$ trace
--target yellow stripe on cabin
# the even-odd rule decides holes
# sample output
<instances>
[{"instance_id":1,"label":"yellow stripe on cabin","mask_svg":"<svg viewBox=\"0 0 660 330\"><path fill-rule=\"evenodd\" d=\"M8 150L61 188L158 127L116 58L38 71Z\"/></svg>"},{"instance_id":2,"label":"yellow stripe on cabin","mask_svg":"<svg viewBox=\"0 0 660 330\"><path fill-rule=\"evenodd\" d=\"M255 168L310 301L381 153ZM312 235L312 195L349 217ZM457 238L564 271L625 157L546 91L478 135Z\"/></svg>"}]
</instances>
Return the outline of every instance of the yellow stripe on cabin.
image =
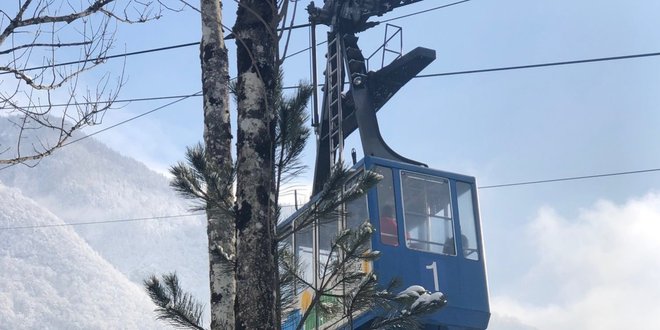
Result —
<instances>
[{"instance_id":1,"label":"yellow stripe on cabin","mask_svg":"<svg viewBox=\"0 0 660 330\"><path fill-rule=\"evenodd\" d=\"M311 304L313 295L312 290L313 289L308 288L301 293L300 301L302 313L303 313L308 309Z\"/></svg>"}]
</instances>

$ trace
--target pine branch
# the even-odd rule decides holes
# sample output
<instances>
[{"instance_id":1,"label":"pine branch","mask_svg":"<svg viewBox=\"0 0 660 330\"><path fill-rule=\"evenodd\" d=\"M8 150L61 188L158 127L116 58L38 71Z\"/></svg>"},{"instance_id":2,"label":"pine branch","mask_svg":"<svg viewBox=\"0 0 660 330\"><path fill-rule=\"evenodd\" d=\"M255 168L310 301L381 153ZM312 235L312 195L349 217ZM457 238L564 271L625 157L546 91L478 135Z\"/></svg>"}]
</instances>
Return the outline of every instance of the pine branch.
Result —
<instances>
[{"instance_id":1,"label":"pine branch","mask_svg":"<svg viewBox=\"0 0 660 330\"><path fill-rule=\"evenodd\" d=\"M176 273L162 275L162 283L157 277L152 275L150 278L144 281L144 285L150 297L156 306L157 319L166 321L175 327L201 330L204 329L202 325L203 305L198 302L191 294L183 291L180 287Z\"/></svg>"},{"instance_id":2,"label":"pine branch","mask_svg":"<svg viewBox=\"0 0 660 330\"><path fill-rule=\"evenodd\" d=\"M282 97L281 82L282 77L281 70L277 81L276 95L277 93L276 103L277 115L278 115L275 135L276 157L275 163L276 183L275 187L278 193L283 182L286 182L292 178L302 173L306 168L301 162L301 156L311 133L311 131L307 125L308 116L305 111L307 103L312 94L312 87L301 83L295 95L289 98Z\"/></svg>"},{"instance_id":3,"label":"pine branch","mask_svg":"<svg viewBox=\"0 0 660 330\"><path fill-rule=\"evenodd\" d=\"M353 173L348 170L342 163L338 163L321 191L315 200L311 201L311 205L303 209L297 218L295 226L291 232L282 233L278 234L278 241L284 240L289 235L305 229L312 225L316 221L320 219L320 223L323 224L323 219L336 219L340 214L339 209L342 204L347 203L363 196L369 189L377 184L383 177L377 173L372 171L365 171L357 179L353 185L345 190L345 184Z\"/></svg>"},{"instance_id":4,"label":"pine branch","mask_svg":"<svg viewBox=\"0 0 660 330\"><path fill-rule=\"evenodd\" d=\"M298 328L302 326L313 310L322 315L330 316L340 314L340 320L350 316L354 310L351 306L358 295L364 295L375 292L376 279L374 273L363 273L355 264L365 258L378 257L377 253L368 254L370 238L373 232L373 228L370 223L366 222L358 228L348 229L340 233L333 242L329 254L336 256L332 262L328 259L323 267L324 272L318 287L314 289L314 297L301 319ZM336 298L334 302L323 301L323 297L329 297ZM360 296L356 301L374 301L368 298ZM339 310L339 306L345 307ZM335 292L340 289L340 293ZM351 313L346 313L349 309Z\"/></svg>"},{"instance_id":5,"label":"pine branch","mask_svg":"<svg viewBox=\"0 0 660 330\"><path fill-rule=\"evenodd\" d=\"M278 247L278 253L279 271L280 277L279 281L280 285L280 310L284 311L288 311L293 309L296 303L296 288L299 284L300 272L301 266L300 261L293 252L292 248L290 244L281 242Z\"/></svg>"},{"instance_id":6,"label":"pine branch","mask_svg":"<svg viewBox=\"0 0 660 330\"><path fill-rule=\"evenodd\" d=\"M233 203L233 196L231 193L231 185L234 181L235 175L235 166L231 165L226 165L219 168L207 164L205 156L206 151L203 144L199 143L192 147L188 147L186 151L186 163L180 162L170 168L170 172L174 177L170 184L172 188L176 191L183 197L195 201L194 211L199 211L204 210L217 213L221 216L234 216Z\"/></svg>"},{"instance_id":7,"label":"pine branch","mask_svg":"<svg viewBox=\"0 0 660 330\"><path fill-rule=\"evenodd\" d=\"M447 301L441 292L432 293L419 286L412 286L400 293L393 293L398 284L398 280L393 280L385 288L381 288L374 273L365 273L356 266L363 261L373 261L380 256L379 251L370 251L370 241L374 231L370 223L366 221L361 227L346 230L339 233L335 239L329 253L336 256L332 262L328 260L324 266L324 273L318 287L314 288L310 283L306 285L314 290L314 297L301 319L297 328L301 328L314 311L319 315L338 317L337 323L348 319L348 326L352 327L353 316L370 311L380 314L369 327L373 329L419 329L421 325L419 319L424 316L437 311L446 305ZM324 297L331 297L330 301L324 300ZM343 305L343 309L338 308Z\"/></svg>"},{"instance_id":8,"label":"pine branch","mask_svg":"<svg viewBox=\"0 0 660 330\"><path fill-rule=\"evenodd\" d=\"M170 186L183 197L190 199L197 200L201 203L207 201L208 197L206 193L203 181L197 177L191 167L186 164L180 162L170 168L170 172L174 178L170 183Z\"/></svg>"},{"instance_id":9,"label":"pine branch","mask_svg":"<svg viewBox=\"0 0 660 330\"><path fill-rule=\"evenodd\" d=\"M311 86L301 83L293 97L281 99L278 113L278 125L276 131L276 141L280 154L277 164L282 173L291 176L295 176L304 166L300 166L300 157L311 132L307 124L309 116L306 112L306 107L312 94L313 90Z\"/></svg>"}]
</instances>

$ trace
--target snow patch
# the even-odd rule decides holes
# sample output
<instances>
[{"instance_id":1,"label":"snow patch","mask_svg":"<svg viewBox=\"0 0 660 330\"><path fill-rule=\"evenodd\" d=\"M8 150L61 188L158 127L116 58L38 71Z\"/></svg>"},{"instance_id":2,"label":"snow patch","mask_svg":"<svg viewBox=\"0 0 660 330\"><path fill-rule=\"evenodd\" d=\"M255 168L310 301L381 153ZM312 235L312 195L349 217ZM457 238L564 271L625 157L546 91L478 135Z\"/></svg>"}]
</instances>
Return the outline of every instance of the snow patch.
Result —
<instances>
[{"instance_id":1,"label":"snow patch","mask_svg":"<svg viewBox=\"0 0 660 330\"><path fill-rule=\"evenodd\" d=\"M426 294L427 290L422 286L418 285L412 285L398 294L395 298L419 298L421 294Z\"/></svg>"},{"instance_id":2,"label":"snow patch","mask_svg":"<svg viewBox=\"0 0 660 330\"><path fill-rule=\"evenodd\" d=\"M126 329L162 329L167 327L154 319L154 306L140 286L130 281L100 256L69 226L31 229L0 230L0 293L0 328L7 329L51 328L60 329L88 328L99 329L121 328ZM18 190L0 186L0 227L33 226L56 224L63 224L62 220L22 195Z\"/></svg>"},{"instance_id":3,"label":"snow patch","mask_svg":"<svg viewBox=\"0 0 660 330\"><path fill-rule=\"evenodd\" d=\"M32 199L41 209L52 213L58 223L94 222L107 220L130 219L169 215L185 215L181 217L80 226L63 227L85 240L86 245L141 289L142 281L150 275L158 275L176 271L183 287L202 301L210 301L208 274L208 249L206 231L206 220L204 216L188 216L190 204L172 191L166 178L134 160L120 155L92 138L62 149L41 161L37 167L15 166L0 172L0 180L7 186L13 187L4 192ZM59 231L59 227L38 229L46 235ZM0 313L0 328L3 328L4 312L10 309L3 309ZM52 218L39 219L41 224L51 224ZM8 125L0 121L0 132L4 132ZM9 143L0 133L0 144ZM7 215L8 210L0 208L0 215ZM0 239L0 250L5 241ZM69 285L62 282L67 291ZM0 277L4 273L0 267Z\"/></svg>"}]
</instances>

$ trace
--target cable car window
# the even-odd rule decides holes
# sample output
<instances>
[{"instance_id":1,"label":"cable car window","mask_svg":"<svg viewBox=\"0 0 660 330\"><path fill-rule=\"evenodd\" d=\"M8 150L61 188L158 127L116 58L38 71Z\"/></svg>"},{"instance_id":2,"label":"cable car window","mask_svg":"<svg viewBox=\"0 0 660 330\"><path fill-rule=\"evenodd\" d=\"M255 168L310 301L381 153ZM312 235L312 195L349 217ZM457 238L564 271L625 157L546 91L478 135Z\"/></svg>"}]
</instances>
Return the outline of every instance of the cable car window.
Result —
<instances>
[{"instance_id":1,"label":"cable car window","mask_svg":"<svg viewBox=\"0 0 660 330\"><path fill-rule=\"evenodd\" d=\"M346 217L345 218L345 224L347 229L351 229L358 228L360 225L369 220L368 218L367 203L367 198L366 194L361 197L346 203L345 206ZM362 172L360 172L347 182L345 186L345 190L350 189L358 180L362 174Z\"/></svg>"},{"instance_id":2,"label":"cable car window","mask_svg":"<svg viewBox=\"0 0 660 330\"><path fill-rule=\"evenodd\" d=\"M339 227L338 214L334 213L324 217L324 218L319 219L319 251L318 262L319 278L324 278L326 266L329 266L336 257L336 251L331 256L330 253L333 242L337 235Z\"/></svg>"},{"instance_id":3,"label":"cable car window","mask_svg":"<svg viewBox=\"0 0 660 330\"><path fill-rule=\"evenodd\" d=\"M379 213L380 239L382 244L393 246L398 246L398 229L395 209L394 206L394 192L393 185L392 170L388 168L376 167L374 171L383 176L383 178L377 185L378 203Z\"/></svg>"},{"instance_id":4,"label":"cable car window","mask_svg":"<svg viewBox=\"0 0 660 330\"><path fill-rule=\"evenodd\" d=\"M364 223L369 221L369 218L367 202L367 196L366 194L354 200L345 203L345 229L349 229L353 230L358 228ZM355 261L347 266L357 271L360 271L366 273L370 271L372 265L367 261ZM348 180L345 186L345 190L351 189L361 178L364 172L360 171L349 180ZM344 286L341 290L350 290L354 288L354 286Z\"/></svg>"},{"instance_id":5,"label":"cable car window","mask_svg":"<svg viewBox=\"0 0 660 330\"><path fill-rule=\"evenodd\" d=\"M403 207L404 211L404 223L406 231L406 246L412 249L450 255L456 255L456 251L453 233L453 223L449 182L445 179L401 171Z\"/></svg>"},{"instance_id":6,"label":"cable car window","mask_svg":"<svg viewBox=\"0 0 660 330\"><path fill-rule=\"evenodd\" d=\"M287 260L287 264L294 265L295 262L293 255L294 251L293 242L293 234L291 233L282 240L278 242L278 257L282 260ZM283 290L289 291L298 292L297 281L292 281L287 284L282 284ZM284 274L287 270L283 265L283 263L279 263L279 270L280 274ZM282 306L287 310L283 310L284 316L285 314L292 311L291 306L287 304L287 306ZM291 229L289 224L288 226L280 228L284 231Z\"/></svg>"},{"instance_id":7,"label":"cable car window","mask_svg":"<svg viewBox=\"0 0 660 330\"><path fill-rule=\"evenodd\" d=\"M313 268L314 264L313 241L313 233L312 228L314 227L310 225L303 229L295 233L295 250L296 258L300 263L300 269L303 279L308 283L314 283L314 273Z\"/></svg>"},{"instance_id":8,"label":"cable car window","mask_svg":"<svg viewBox=\"0 0 660 330\"><path fill-rule=\"evenodd\" d=\"M463 256L468 259L475 260L479 260L479 255L477 243L475 209L475 205L473 201L473 190L471 185L463 182L456 182L456 186L458 202L458 214L462 237L462 244Z\"/></svg>"}]
</instances>

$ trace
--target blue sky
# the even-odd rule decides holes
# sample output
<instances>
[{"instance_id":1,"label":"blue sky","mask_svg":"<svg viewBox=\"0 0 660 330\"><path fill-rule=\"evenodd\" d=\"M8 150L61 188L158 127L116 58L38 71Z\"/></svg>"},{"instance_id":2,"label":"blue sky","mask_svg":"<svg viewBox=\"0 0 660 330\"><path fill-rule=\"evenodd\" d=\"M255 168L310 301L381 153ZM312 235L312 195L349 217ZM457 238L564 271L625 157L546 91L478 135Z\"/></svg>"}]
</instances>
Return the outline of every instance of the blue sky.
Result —
<instances>
[{"instance_id":1,"label":"blue sky","mask_svg":"<svg viewBox=\"0 0 660 330\"><path fill-rule=\"evenodd\" d=\"M427 163L433 168L476 176L480 185L485 185L645 169L660 167L660 141L657 128L660 124L660 57L634 59L522 70L415 79L403 88L378 115L386 142L402 155ZM611 305L601 306L591 294L605 290L604 299L622 299L639 310L650 308L643 297L660 292L657 282L639 279L645 273L660 270L650 247L658 246L645 232L655 232L658 216L660 172L588 180L480 190L480 198L494 313L498 313L493 329L532 326L540 329L561 328L598 329L630 325L635 316L624 313L598 324L595 312L619 311ZM419 46L435 49L438 57L423 74L655 52L660 51L660 2L650 0L628 1L474 1L391 22L403 27L404 52ZM197 96L98 135L98 139L126 155L137 159L162 172L183 157L185 147L200 141L202 132L201 98ZM128 81L119 99L188 94L201 90L198 47L186 48L128 57L124 65ZM197 12L187 9L180 13L166 13L161 20L141 26L119 27L116 53L199 41L201 29ZM136 102L107 114L101 126L86 130L87 134L168 102ZM309 78L309 54L305 53L288 59L284 65L286 86ZM364 53L371 53L383 36L384 27L376 27L360 36ZM383 19L442 5L449 2L428 0L394 11ZM647 257L643 263L625 263L630 254L605 254L614 244ZM308 47L307 29L292 33L291 52ZM224 20L229 27L234 24L235 2L225 1ZM650 310L636 329L659 322L657 310ZM604 272L620 272L619 264L627 265L623 276L603 277ZM299 6L297 23L305 23L304 0ZM115 61L97 71L118 70L122 63ZM624 293L607 291L623 284L633 286ZM312 167L314 150L310 145L305 160ZM346 148L356 147L357 138L348 139ZM298 183L310 182L311 172ZM235 53L229 41L231 62ZM320 59L326 50L319 46ZM322 41L323 29L317 35Z\"/></svg>"}]
</instances>

